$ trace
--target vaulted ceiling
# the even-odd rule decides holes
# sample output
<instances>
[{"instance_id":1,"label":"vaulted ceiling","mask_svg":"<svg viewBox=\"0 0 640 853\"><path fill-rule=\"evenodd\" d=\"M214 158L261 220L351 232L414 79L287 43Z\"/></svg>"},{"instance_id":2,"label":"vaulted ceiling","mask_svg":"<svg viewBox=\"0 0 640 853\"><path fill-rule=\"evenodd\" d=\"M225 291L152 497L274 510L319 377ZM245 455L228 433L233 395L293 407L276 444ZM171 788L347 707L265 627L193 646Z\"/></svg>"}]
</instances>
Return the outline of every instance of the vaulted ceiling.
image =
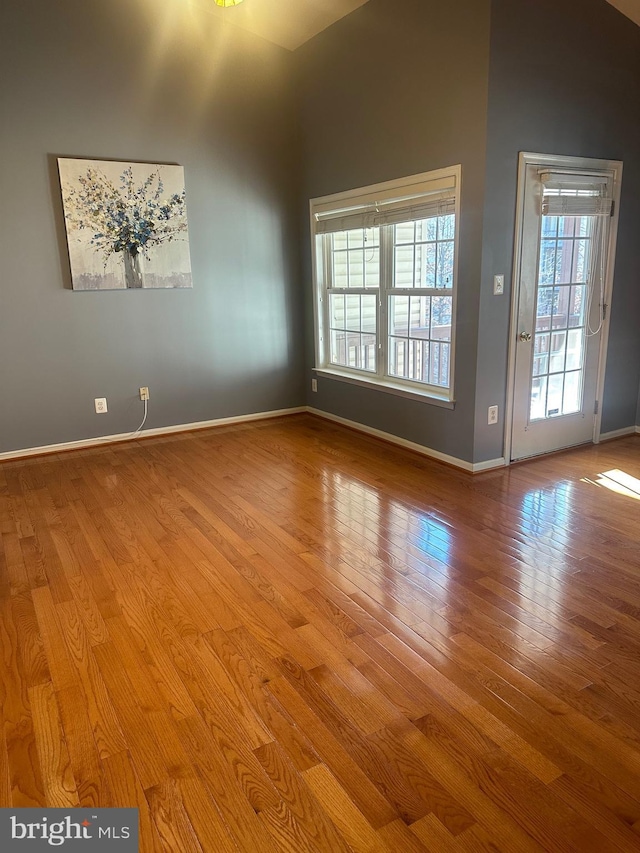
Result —
<instances>
[{"instance_id":1,"label":"vaulted ceiling","mask_svg":"<svg viewBox=\"0 0 640 853\"><path fill-rule=\"evenodd\" d=\"M369 0L246 0L238 6L223 9L214 5L213 0L198 0L198 5L210 4L213 12L224 17L226 22L250 31L266 39L290 50L294 50L320 32L367 2ZM640 26L640 0L607 0L636 23Z\"/></svg>"},{"instance_id":2,"label":"vaulted ceiling","mask_svg":"<svg viewBox=\"0 0 640 853\"><path fill-rule=\"evenodd\" d=\"M620 11L640 26L640 0L607 0Z\"/></svg>"},{"instance_id":3,"label":"vaulted ceiling","mask_svg":"<svg viewBox=\"0 0 640 853\"><path fill-rule=\"evenodd\" d=\"M223 8L213 7L213 0L209 0L215 11L229 23L236 25L290 50L294 50L320 32L367 2L369 0L246 0L238 6Z\"/></svg>"}]
</instances>

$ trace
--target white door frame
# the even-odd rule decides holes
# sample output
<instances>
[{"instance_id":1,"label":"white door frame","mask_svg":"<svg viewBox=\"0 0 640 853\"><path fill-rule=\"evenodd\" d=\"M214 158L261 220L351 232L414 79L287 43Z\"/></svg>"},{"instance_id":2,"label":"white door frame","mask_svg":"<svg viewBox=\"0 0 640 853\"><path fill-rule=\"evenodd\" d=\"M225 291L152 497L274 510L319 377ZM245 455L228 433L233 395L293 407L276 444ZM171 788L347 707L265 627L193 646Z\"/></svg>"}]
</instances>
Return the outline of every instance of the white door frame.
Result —
<instances>
[{"instance_id":1,"label":"white door frame","mask_svg":"<svg viewBox=\"0 0 640 853\"><path fill-rule=\"evenodd\" d=\"M525 176L527 166L531 164L560 168L593 171L609 171L613 173L613 213L609 237L604 297L607 308L600 339L596 398L598 402L598 410L594 418L593 443L599 443L601 430L602 404L610 322L621 185L623 162L616 161L556 155L547 155L528 152L519 152L514 249L511 294L511 312L509 328L507 391L505 415L504 458L507 465L511 464L511 458L515 384L515 369L517 337L520 270L522 255L524 208Z\"/></svg>"}]
</instances>

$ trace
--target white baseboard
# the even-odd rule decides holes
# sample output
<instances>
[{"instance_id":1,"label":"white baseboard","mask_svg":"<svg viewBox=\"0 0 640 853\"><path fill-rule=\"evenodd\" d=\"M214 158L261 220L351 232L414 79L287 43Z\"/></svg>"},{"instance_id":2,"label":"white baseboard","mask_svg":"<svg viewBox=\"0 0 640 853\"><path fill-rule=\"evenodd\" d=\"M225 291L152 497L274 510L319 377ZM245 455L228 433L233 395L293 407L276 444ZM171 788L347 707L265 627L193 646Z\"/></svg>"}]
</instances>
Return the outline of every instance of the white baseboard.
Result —
<instances>
[{"instance_id":1,"label":"white baseboard","mask_svg":"<svg viewBox=\"0 0 640 853\"><path fill-rule=\"evenodd\" d=\"M88 448L112 443L136 440L136 439L204 429L214 427L280 417L288 415L307 411L307 406L298 407L217 419L168 426L144 430L138 433L127 433L104 436L44 446L35 447L0 453L0 461L61 452L69 450Z\"/></svg>"},{"instance_id":2,"label":"white baseboard","mask_svg":"<svg viewBox=\"0 0 640 853\"><path fill-rule=\"evenodd\" d=\"M77 449L86 449L98 446L150 437L167 435L177 433L280 417L292 414L307 412L408 449L423 455L443 462L471 473L477 473L506 466L505 458L500 458L477 463L472 463L382 431L311 407L302 406L292 408L168 426L144 430L138 434L127 433L117 434L35 447L0 453L0 461L13 460ZM612 434L608 437L616 437Z\"/></svg>"},{"instance_id":3,"label":"white baseboard","mask_svg":"<svg viewBox=\"0 0 640 853\"><path fill-rule=\"evenodd\" d=\"M614 439L634 434L640 434L640 427L633 425L628 427L600 434L599 442L603 442Z\"/></svg>"},{"instance_id":4,"label":"white baseboard","mask_svg":"<svg viewBox=\"0 0 640 853\"><path fill-rule=\"evenodd\" d=\"M506 466L505 458L500 458L478 463L472 463L396 436L380 430L352 421L312 407L307 407L307 411L322 418L335 422L372 436L376 437L426 456L443 462L471 473L477 473Z\"/></svg>"},{"instance_id":5,"label":"white baseboard","mask_svg":"<svg viewBox=\"0 0 640 853\"><path fill-rule=\"evenodd\" d=\"M423 455L443 462L471 473L478 473L503 467L508 464L504 457L477 463L472 463L388 433L309 406L301 406L291 408L168 426L144 430L138 434L124 433L79 440L0 453L0 461L24 458L127 441L143 438L204 429L219 426L229 425L280 417L292 414L307 412L408 449ZM599 441L603 442L632 434L640 434L640 426L633 425L625 428L601 434Z\"/></svg>"}]
</instances>

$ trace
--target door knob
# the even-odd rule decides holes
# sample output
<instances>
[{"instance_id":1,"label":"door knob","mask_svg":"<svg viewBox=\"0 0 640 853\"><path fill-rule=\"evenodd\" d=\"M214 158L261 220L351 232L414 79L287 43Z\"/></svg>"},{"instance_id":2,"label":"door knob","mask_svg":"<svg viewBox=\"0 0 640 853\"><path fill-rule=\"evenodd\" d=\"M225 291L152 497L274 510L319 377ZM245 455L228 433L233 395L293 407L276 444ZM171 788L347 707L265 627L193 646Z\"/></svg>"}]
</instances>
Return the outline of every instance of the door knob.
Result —
<instances>
[{"instance_id":1,"label":"door knob","mask_svg":"<svg viewBox=\"0 0 640 853\"><path fill-rule=\"evenodd\" d=\"M523 331L519 335L519 340L522 342L529 342L533 339L531 333Z\"/></svg>"}]
</instances>

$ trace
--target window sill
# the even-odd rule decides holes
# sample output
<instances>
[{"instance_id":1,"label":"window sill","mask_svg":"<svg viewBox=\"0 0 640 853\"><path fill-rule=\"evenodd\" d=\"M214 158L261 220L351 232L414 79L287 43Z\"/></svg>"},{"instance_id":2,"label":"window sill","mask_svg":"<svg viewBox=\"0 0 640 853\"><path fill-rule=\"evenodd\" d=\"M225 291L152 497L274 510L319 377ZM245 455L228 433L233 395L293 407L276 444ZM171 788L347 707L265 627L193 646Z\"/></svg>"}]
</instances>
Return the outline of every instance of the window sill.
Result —
<instances>
[{"instance_id":1,"label":"window sill","mask_svg":"<svg viewBox=\"0 0 640 853\"><path fill-rule=\"evenodd\" d=\"M451 400L444 394L440 396L431 391L423 391L419 389L398 384L389 381L373 380L327 368L314 368L314 372L320 376L336 380L403 397L420 401L429 404L452 410L455 408L455 401Z\"/></svg>"}]
</instances>

